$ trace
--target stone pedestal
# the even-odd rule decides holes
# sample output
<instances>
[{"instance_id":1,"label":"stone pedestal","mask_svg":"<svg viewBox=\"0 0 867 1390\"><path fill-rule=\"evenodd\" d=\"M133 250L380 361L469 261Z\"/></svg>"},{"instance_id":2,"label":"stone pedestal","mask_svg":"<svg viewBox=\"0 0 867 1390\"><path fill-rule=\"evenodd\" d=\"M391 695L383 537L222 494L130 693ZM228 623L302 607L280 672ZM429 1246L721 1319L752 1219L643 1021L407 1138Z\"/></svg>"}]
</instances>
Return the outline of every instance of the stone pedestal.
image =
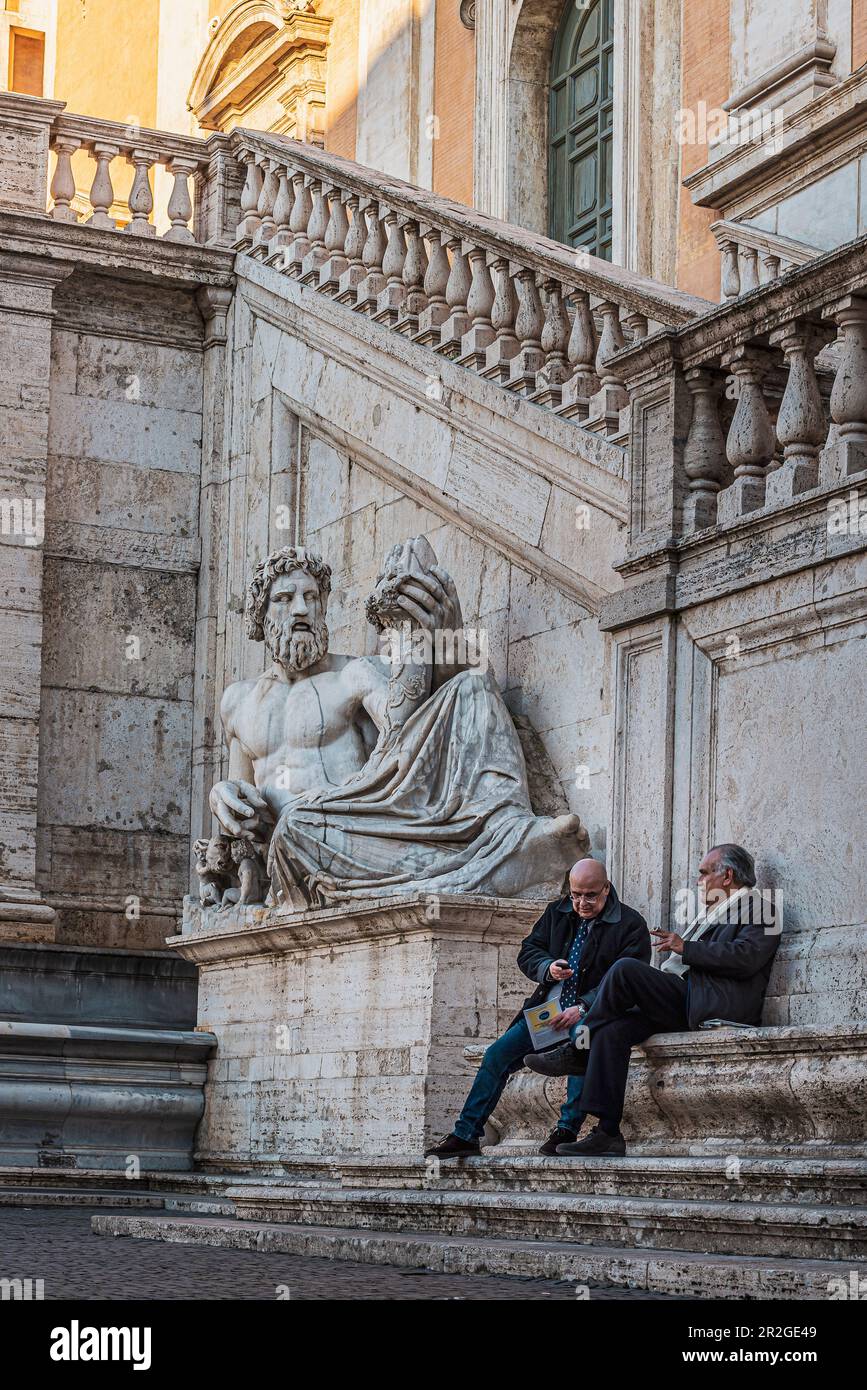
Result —
<instances>
[{"instance_id":1,"label":"stone pedestal","mask_svg":"<svg viewBox=\"0 0 867 1390\"><path fill-rule=\"evenodd\" d=\"M205 1113L197 1139L197 1161L212 1168L272 1171L291 1156L420 1154L428 1141L449 1131L465 1097L470 1074L463 1050L468 1043L489 1044L509 1022L531 987L515 965L518 947L545 905L471 896L429 897L382 898L349 907L296 913L262 908L203 910L195 900L185 899L183 934L168 943L200 966L198 1027L216 1033L219 1047L209 1066Z\"/></svg>"}]
</instances>

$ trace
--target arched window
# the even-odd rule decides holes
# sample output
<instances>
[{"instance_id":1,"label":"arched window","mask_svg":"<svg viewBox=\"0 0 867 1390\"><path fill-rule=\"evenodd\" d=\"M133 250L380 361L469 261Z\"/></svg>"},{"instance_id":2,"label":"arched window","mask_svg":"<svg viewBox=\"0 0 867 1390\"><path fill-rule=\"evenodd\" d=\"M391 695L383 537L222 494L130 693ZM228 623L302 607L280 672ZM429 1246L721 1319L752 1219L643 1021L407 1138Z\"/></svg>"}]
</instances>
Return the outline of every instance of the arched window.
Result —
<instances>
[{"instance_id":1,"label":"arched window","mask_svg":"<svg viewBox=\"0 0 867 1390\"><path fill-rule=\"evenodd\" d=\"M592 254L611 260L612 240L613 59L613 0L569 0L555 39L551 65L549 121L549 236L574 247L586 247Z\"/></svg>"}]
</instances>

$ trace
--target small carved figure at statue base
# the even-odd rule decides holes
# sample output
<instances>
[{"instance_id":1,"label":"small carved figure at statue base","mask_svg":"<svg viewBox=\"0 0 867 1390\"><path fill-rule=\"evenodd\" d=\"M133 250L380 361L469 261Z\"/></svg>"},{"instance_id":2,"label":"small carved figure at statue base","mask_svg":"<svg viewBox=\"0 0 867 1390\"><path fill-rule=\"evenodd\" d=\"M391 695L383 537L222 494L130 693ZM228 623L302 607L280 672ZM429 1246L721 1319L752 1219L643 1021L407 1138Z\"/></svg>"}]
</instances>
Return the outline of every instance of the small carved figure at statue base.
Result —
<instances>
[{"instance_id":1,"label":"small carved figure at statue base","mask_svg":"<svg viewBox=\"0 0 867 1390\"><path fill-rule=\"evenodd\" d=\"M226 907L234 903L240 907L264 904L268 886L268 880L263 860L253 841L248 838L236 838L231 841L231 855L239 882L239 889L230 889L228 893L224 894L222 906Z\"/></svg>"},{"instance_id":2,"label":"small carved figure at statue base","mask_svg":"<svg viewBox=\"0 0 867 1390\"><path fill-rule=\"evenodd\" d=\"M233 865L230 837L217 834L209 839L197 839L194 844L194 851L196 855L196 871L200 882L199 894L202 907L221 906L226 892L231 889L233 877Z\"/></svg>"}]
</instances>

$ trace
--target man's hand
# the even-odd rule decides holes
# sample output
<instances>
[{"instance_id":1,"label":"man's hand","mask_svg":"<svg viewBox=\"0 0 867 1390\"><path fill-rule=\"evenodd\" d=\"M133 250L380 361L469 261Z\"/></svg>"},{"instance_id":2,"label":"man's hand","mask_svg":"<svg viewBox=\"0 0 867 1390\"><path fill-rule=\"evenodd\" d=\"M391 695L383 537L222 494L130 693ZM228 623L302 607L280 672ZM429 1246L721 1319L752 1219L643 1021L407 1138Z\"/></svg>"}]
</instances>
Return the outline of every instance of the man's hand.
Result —
<instances>
[{"instance_id":1,"label":"man's hand","mask_svg":"<svg viewBox=\"0 0 867 1390\"><path fill-rule=\"evenodd\" d=\"M657 947L661 950L673 952L678 955L682 954L684 947L684 941L677 933L655 930L650 933L655 939Z\"/></svg>"},{"instance_id":2,"label":"man's hand","mask_svg":"<svg viewBox=\"0 0 867 1390\"><path fill-rule=\"evenodd\" d=\"M568 966L568 962L564 959L553 961L548 969L548 973L553 981L558 982L568 979L572 976L573 972Z\"/></svg>"},{"instance_id":3,"label":"man's hand","mask_svg":"<svg viewBox=\"0 0 867 1390\"><path fill-rule=\"evenodd\" d=\"M232 835L261 834L262 824L273 825L273 815L266 801L252 784L241 780L224 780L214 785L209 796L210 808L223 827Z\"/></svg>"},{"instance_id":4,"label":"man's hand","mask_svg":"<svg viewBox=\"0 0 867 1390\"><path fill-rule=\"evenodd\" d=\"M552 1028L557 1031L563 1031L567 1030L580 1021L584 1014L585 1010L583 1005L579 1004L566 1009L553 1020L552 1024Z\"/></svg>"}]
</instances>

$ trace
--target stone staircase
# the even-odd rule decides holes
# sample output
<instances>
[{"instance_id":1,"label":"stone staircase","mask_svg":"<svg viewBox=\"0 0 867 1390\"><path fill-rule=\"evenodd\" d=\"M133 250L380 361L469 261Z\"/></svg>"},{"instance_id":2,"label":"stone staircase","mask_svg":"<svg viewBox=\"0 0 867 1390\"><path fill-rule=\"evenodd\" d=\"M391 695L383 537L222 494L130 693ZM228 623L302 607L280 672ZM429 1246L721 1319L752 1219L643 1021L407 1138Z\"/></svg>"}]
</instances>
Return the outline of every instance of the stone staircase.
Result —
<instances>
[{"instance_id":1,"label":"stone staircase","mask_svg":"<svg viewBox=\"0 0 867 1390\"><path fill-rule=\"evenodd\" d=\"M452 1272L506 1274L628 1287L706 1299L814 1299L853 1297L867 1271L867 1160L774 1158L740 1160L685 1157L573 1160L485 1157L447 1165L411 1158L288 1161L282 1174L266 1178L213 1173L145 1175L146 1191L121 1193L128 1211L93 1215L93 1227L100 1234L309 1255ZM0 1192L0 1202L73 1202L111 1207L118 1183L89 1186L83 1173L75 1187L45 1188L42 1175L27 1184L20 1180Z\"/></svg>"}]
</instances>

